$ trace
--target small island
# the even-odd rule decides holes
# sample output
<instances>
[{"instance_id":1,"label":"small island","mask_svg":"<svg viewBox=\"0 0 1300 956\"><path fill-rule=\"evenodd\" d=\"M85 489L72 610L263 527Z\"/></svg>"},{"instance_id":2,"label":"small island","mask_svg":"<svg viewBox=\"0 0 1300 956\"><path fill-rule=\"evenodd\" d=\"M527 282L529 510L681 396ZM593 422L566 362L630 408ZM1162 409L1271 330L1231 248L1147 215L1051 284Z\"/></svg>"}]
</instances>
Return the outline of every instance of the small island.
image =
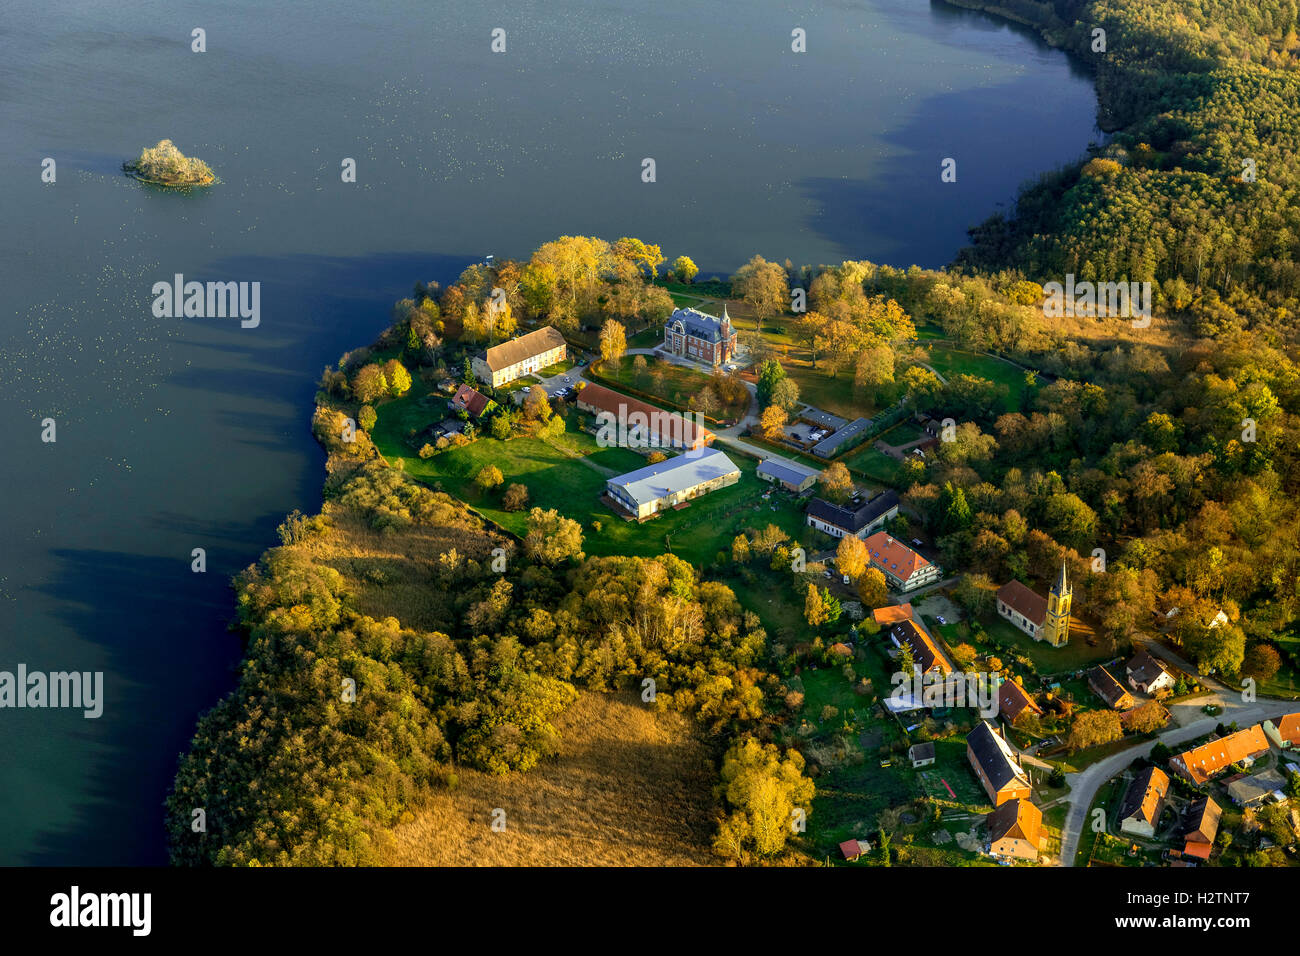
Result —
<instances>
[{"instance_id":1,"label":"small island","mask_svg":"<svg viewBox=\"0 0 1300 956\"><path fill-rule=\"evenodd\" d=\"M169 187L207 186L216 182L216 178L209 166L201 160L184 156L171 140L163 139L153 148L144 147L138 159L123 164L123 169L126 173L143 182Z\"/></svg>"}]
</instances>

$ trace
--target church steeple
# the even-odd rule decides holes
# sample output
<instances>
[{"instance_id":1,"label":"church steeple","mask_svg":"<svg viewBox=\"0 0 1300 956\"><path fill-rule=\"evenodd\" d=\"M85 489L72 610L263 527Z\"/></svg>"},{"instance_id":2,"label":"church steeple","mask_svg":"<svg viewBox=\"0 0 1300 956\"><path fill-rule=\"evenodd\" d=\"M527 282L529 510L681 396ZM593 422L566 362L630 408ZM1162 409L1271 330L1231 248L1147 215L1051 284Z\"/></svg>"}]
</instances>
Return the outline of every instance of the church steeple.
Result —
<instances>
[{"instance_id":1,"label":"church steeple","mask_svg":"<svg viewBox=\"0 0 1300 956\"><path fill-rule=\"evenodd\" d=\"M1063 559L1058 579L1049 592L1047 612L1043 628L1043 639L1055 646L1062 646L1068 642L1072 599L1071 589L1068 581L1066 561Z\"/></svg>"},{"instance_id":2,"label":"church steeple","mask_svg":"<svg viewBox=\"0 0 1300 956\"><path fill-rule=\"evenodd\" d=\"M1063 558L1059 575L1056 583L1052 590L1059 596L1067 592L1069 589L1067 578L1067 567L1065 559Z\"/></svg>"}]
</instances>

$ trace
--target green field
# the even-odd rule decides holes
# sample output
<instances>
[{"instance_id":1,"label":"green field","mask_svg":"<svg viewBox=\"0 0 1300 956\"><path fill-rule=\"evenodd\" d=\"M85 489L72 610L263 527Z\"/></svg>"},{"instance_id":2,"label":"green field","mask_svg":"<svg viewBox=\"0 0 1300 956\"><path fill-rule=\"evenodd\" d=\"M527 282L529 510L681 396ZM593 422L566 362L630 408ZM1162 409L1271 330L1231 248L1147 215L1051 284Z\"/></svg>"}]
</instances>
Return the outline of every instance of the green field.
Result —
<instances>
[{"instance_id":1,"label":"green field","mask_svg":"<svg viewBox=\"0 0 1300 956\"><path fill-rule=\"evenodd\" d=\"M1075 628L1076 619L1072 619L1072 629L1069 642L1063 647L1054 647L1044 642L1036 641L995 613L989 613L978 620L991 641L981 642L970 636L964 639L981 651L1006 656L1009 650L1028 657L1041 675L1047 675L1078 670L1115 655L1105 652L1100 646L1094 647L1087 644L1082 626ZM932 625L952 647L963 640L957 633L958 623L952 622L946 625Z\"/></svg>"},{"instance_id":2,"label":"green field","mask_svg":"<svg viewBox=\"0 0 1300 956\"><path fill-rule=\"evenodd\" d=\"M874 440L869 440L840 461L850 469L881 485L893 487L898 478L900 462L878 450L874 446Z\"/></svg>"},{"instance_id":3,"label":"green field","mask_svg":"<svg viewBox=\"0 0 1300 956\"><path fill-rule=\"evenodd\" d=\"M555 510L582 523L588 554L629 554L651 556L669 550L699 567L710 564L719 550L729 551L733 537L748 528L774 523L796 538L807 533L800 505L781 493L764 502L761 496L771 488L754 475L757 462L737 454L730 456L742 473L739 483L697 499L679 511L671 511L643 524L623 520L599 502L607 478L642 466L647 462L641 454L626 448L600 448L593 436L576 429L577 413L568 411L569 430L552 442L530 437L516 437L504 442L485 436L466 446L447 450L426 459L418 458L408 436L445 417L443 400L436 396L413 395L381 404L372 437L380 451L392 465L400 461L408 474L458 497L494 523L519 536L526 534L526 512L505 512L500 503L505 486L518 482L529 488L529 505ZM474 476L489 463L500 468L506 482L500 487L484 494L473 482Z\"/></svg>"},{"instance_id":4,"label":"green field","mask_svg":"<svg viewBox=\"0 0 1300 956\"><path fill-rule=\"evenodd\" d=\"M685 410L690 406L691 399L710 383L711 376L701 371L688 367L662 361L657 367L663 371L662 385L656 385L653 373L656 363L652 357L646 357L649 366L645 374L638 379L633 366L636 356L625 355L616 363L601 363L595 374L616 384L653 396L663 403ZM732 420L741 418L748 409L748 393L743 402L725 407L711 416L718 420Z\"/></svg>"},{"instance_id":5,"label":"green field","mask_svg":"<svg viewBox=\"0 0 1300 956\"><path fill-rule=\"evenodd\" d=\"M1004 403L1006 411L1016 411L1020 409L1023 394L1026 388L1023 370L1008 362L986 355L958 350L946 344L933 343L928 346L930 353L930 365L945 377L958 374L974 375L1008 387L1008 393Z\"/></svg>"}]
</instances>

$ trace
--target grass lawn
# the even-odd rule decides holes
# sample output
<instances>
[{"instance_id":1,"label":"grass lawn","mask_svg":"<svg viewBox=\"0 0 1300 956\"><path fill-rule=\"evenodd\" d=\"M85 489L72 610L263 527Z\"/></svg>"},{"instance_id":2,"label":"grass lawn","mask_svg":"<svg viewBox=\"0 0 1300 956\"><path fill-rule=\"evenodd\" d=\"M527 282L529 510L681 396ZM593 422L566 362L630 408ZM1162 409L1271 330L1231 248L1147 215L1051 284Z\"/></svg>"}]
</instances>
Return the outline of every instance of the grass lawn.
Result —
<instances>
[{"instance_id":1,"label":"grass lawn","mask_svg":"<svg viewBox=\"0 0 1300 956\"><path fill-rule=\"evenodd\" d=\"M710 383L711 376L693 368L665 362L658 366L652 361L644 377L638 380L633 365L636 357L624 355L617 363L601 363L595 374L619 385L637 390L656 397L662 402L684 409L688 408L692 398ZM748 409L749 398L747 393L743 401L723 408L714 415L718 420L732 420L740 418ZM663 370L662 384L656 385L653 371L657 367Z\"/></svg>"},{"instance_id":2,"label":"grass lawn","mask_svg":"<svg viewBox=\"0 0 1300 956\"><path fill-rule=\"evenodd\" d=\"M656 325L640 331L628 337L626 345L630 348L656 348L662 344L664 339L664 332L661 326Z\"/></svg>"},{"instance_id":3,"label":"grass lawn","mask_svg":"<svg viewBox=\"0 0 1300 956\"><path fill-rule=\"evenodd\" d=\"M1296 667L1300 659L1300 632L1286 632L1273 635L1271 641L1279 651L1282 657L1282 664L1277 674L1269 680L1259 682L1259 693L1269 696L1293 698L1300 693L1300 667Z\"/></svg>"},{"instance_id":4,"label":"grass lawn","mask_svg":"<svg viewBox=\"0 0 1300 956\"><path fill-rule=\"evenodd\" d=\"M874 440L870 440L840 460L850 469L881 485L893 487L898 480L901 463L895 459L874 448Z\"/></svg>"},{"instance_id":5,"label":"grass lawn","mask_svg":"<svg viewBox=\"0 0 1300 956\"><path fill-rule=\"evenodd\" d=\"M945 344L929 343L930 359L929 364L946 378L958 374L974 375L1008 387L1005 405L1007 412L1020 410L1022 394L1026 389L1023 370L1005 361L977 353L962 351Z\"/></svg>"},{"instance_id":6,"label":"grass lawn","mask_svg":"<svg viewBox=\"0 0 1300 956\"><path fill-rule=\"evenodd\" d=\"M538 371L535 375L538 379L543 379L547 378L570 371L575 367L576 363L573 358L567 358Z\"/></svg>"},{"instance_id":7,"label":"grass lawn","mask_svg":"<svg viewBox=\"0 0 1300 956\"><path fill-rule=\"evenodd\" d=\"M739 454L732 458L742 473L739 483L698 498L680 511L670 511L643 524L623 520L599 502L607 477L644 466L646 458L628 448L599 448L593 436L576 429L577 414L570 412L569 430L551 443L532 437L516 437L504 442L485 436L464 447L447 450L421 460L408 442L408 433L444 418L442 399L431 396L410 396L380 405L372 438L390 464L400 461L408 474L458 497L495 524L521 537L526 533L526 511L508 513L500 505L505 486L518 482L529 488L529 505L555 510L582 523L587 553L596 555L623 554L654 556L669 550L698 567L710 564L718 551L728 551L735 535L750 527L775 523L797 539L806 531L801 508L793 499L776 492L766 502L760 497L771 488L754 476L757 463ZM501 469L505 484L485 494L472 480L489 463Z\"/></svg>"},{"instance_id":8,"label":"grass lawn","mask_svg":"<svg viewBox=\"0 0 1300 956\"><path fill-rule=\"evenodd\" d=\"M1044 642L1036 641L993 612L979 619L979 623L993 642L983 647L975 639L967 639L976 648L1006 655L1005 647L1031 659L1041 676L1078 670L1114 656L1099 646L1090 646L1080 637L1086 626L1072 617L1070 641L1063 647L1054 647ZM953 640L956 636L949 633L955 626L951 624L940 628L946 640ZM1076 633L1076 623L1080 627Z\"/></svg>"}]
</instances>

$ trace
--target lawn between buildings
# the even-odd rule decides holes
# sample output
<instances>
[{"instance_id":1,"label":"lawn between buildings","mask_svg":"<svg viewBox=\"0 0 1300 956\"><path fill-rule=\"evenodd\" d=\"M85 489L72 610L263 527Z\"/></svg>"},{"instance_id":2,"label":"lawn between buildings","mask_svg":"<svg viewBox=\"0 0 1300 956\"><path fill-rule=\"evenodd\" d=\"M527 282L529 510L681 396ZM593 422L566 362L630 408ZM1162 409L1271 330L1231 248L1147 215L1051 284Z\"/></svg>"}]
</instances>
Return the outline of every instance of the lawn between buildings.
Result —
<instances>
[{"instance_id":1,"label":"lawn between buildings","mask_svg":"<svg viewBox=\"0 0 1300 956\"><path fill-rule=\"evenodd\" d=\"M720 551L729 554L732 538L750 528L775 524L799 540L807 533L801 506L784 494L774 492L767 501L761 496L772 487L755 476L757 462L736 453L728 453L742 474L737 484L697 498L682 509L670 511L642 524L625 520L600 502L608 478L645 466L646 458L634 449L598 446L595 437L578 429L579 415L574 409L565 410L567 432L551 440L522 436L502 441L484 435L464 447L448 449L426 459L420 458L410 438L446 416L445 402L439 395L413 394L381 404L371 438L386 460L415 478L456 496L490 521L521 538L527 533L527 510L534 506L554 510L581 523L587 554L655 556L669 551L700 568L712 564ZM530 494L527 509L513 513L502 508L502 492L512 483L524 484ZM473 481L480 470L490 464L499 468L505 480L500 487L484 492Z\"/></svg>"}]
</instances>

